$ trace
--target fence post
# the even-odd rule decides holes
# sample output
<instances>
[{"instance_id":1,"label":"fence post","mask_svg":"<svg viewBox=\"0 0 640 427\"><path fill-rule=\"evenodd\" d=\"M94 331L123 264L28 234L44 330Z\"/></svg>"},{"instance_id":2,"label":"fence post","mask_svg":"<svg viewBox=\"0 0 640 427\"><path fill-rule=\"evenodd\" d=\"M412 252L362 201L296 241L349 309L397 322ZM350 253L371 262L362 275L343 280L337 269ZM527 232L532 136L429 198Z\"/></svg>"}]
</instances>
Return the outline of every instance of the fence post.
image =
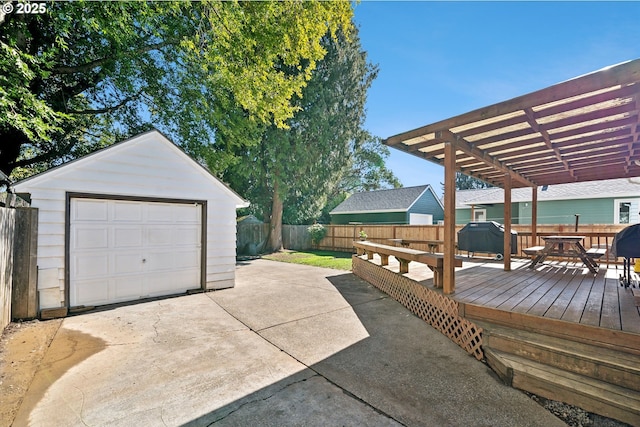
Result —
<instances>
[{"instance_id":1,"label":"fence post","mask_svg":"<svg viewBox=\"0 0 640 427\"><path fill-rule=\"evenodd\" d=\"M14 267L12 285L12 319L33 319L38 316L37 295L37 247L38 225L38 208L32 208L18 207L16 211L16 219L13 246Z\"/></svg>"},{"instance_id":2,"label":"fence post","mask_svg":"<svg viewBox=\"0 0 640 427\"><path fill-rule=\"evenodd\" d=\"M0 301L0 333L11 321L11 280L13 272L13 248L15 224L15 210L10 208L0 207Z\"/></svg>"}]
</instances>

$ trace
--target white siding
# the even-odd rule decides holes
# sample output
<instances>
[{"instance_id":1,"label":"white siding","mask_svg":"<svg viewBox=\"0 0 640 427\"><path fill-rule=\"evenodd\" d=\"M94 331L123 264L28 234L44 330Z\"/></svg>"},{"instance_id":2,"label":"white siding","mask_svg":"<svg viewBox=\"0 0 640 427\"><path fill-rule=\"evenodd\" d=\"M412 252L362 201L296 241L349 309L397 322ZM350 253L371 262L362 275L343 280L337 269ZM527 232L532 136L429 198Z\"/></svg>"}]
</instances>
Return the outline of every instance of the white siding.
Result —
<instances>
[{"instance_id":1,"label":"white siding","mask_svg":"<svg viewBox=\"0 0 640 427\"><path fill-rule=\"evenodd\" d=\"M147 198L161 198L187 200L202 200L207 202L206 282L209 290L234 286L236 234L235 210L243 201L182 152L158 132L150 132L15 185L16 192L31 194L32 206L39 208L38 251L38 269L57 269L56 274L44 274L38 282L39 290L58 288L64 291L64 257L66 192L71 192Z\"/></svg>"}]
</instances>

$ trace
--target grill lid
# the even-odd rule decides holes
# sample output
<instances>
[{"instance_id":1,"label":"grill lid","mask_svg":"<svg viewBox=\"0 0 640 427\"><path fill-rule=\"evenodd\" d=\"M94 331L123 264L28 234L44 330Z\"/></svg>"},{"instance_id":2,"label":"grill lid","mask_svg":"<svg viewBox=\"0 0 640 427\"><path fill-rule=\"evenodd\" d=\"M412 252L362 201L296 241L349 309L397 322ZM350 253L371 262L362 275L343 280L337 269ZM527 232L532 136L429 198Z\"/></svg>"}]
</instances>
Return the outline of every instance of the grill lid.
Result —
<instances>
[{"instance_id":1,"label":"grill lid","mask_svg":"<svg viewBox=\"0 0 640 427\"><path fill-rule=\"evenodd\" d=\"M640 224L636 224L625 228L616 234L612 246L612 252L616 257L635 258L640 258Z\"/></svg>"}]
</instances>

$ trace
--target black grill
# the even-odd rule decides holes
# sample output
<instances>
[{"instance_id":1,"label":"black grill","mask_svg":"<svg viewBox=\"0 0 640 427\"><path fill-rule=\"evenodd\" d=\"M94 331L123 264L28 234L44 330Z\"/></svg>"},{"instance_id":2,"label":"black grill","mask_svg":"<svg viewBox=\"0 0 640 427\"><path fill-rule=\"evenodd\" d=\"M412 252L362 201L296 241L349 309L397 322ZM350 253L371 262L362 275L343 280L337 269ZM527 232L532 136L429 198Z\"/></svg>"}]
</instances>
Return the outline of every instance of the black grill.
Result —
<instances>
[{"instance_id":1,"label":"black grill","mask_svg":"<svg viewBox=\"0 0 640 427\"><path fill-rule=\"evenodd\" d=\"M640 258L640 224L636 224L625 228L615 235L611 250L615 257L624 257L623 268L624 275L620 276L620 282L625 288L631 286L631 258Z\"/></svg>"},{"instance_id":2,"label":"black grill","mask_svg":"<svg viewBox=\"0 0 640 427\"><path fill-rule=\"evenodd\" d=\"M471 252L496 253L500 259L504 253L504 227L496 222L490 221L488 222L473 222L469 223L458 232L458 249ZM511 233L511 253L516 255L517 245L517 232L512 230Z\"/></svg>"}]
</instances>

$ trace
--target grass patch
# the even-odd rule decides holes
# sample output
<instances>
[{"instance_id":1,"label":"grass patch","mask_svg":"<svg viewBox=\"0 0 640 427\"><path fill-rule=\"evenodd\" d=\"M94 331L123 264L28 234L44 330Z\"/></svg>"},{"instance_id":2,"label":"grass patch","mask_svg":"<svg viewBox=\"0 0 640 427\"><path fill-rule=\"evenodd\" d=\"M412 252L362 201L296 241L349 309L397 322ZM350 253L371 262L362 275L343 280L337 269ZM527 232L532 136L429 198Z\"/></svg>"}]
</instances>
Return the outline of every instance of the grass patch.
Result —
<instances>
[{"instance_id":1,"label":"grass patch","mask_svg":"<svg viewBox=\"0 0 640 427\"><path fill-rule=\"evenodd\" d=\"M351 253L327 251L292 251L286 250L271 254L263 255L262 258L270 260L284 262L336 269L350 271L352 266Z\"/></svg>"}]
</instances>

